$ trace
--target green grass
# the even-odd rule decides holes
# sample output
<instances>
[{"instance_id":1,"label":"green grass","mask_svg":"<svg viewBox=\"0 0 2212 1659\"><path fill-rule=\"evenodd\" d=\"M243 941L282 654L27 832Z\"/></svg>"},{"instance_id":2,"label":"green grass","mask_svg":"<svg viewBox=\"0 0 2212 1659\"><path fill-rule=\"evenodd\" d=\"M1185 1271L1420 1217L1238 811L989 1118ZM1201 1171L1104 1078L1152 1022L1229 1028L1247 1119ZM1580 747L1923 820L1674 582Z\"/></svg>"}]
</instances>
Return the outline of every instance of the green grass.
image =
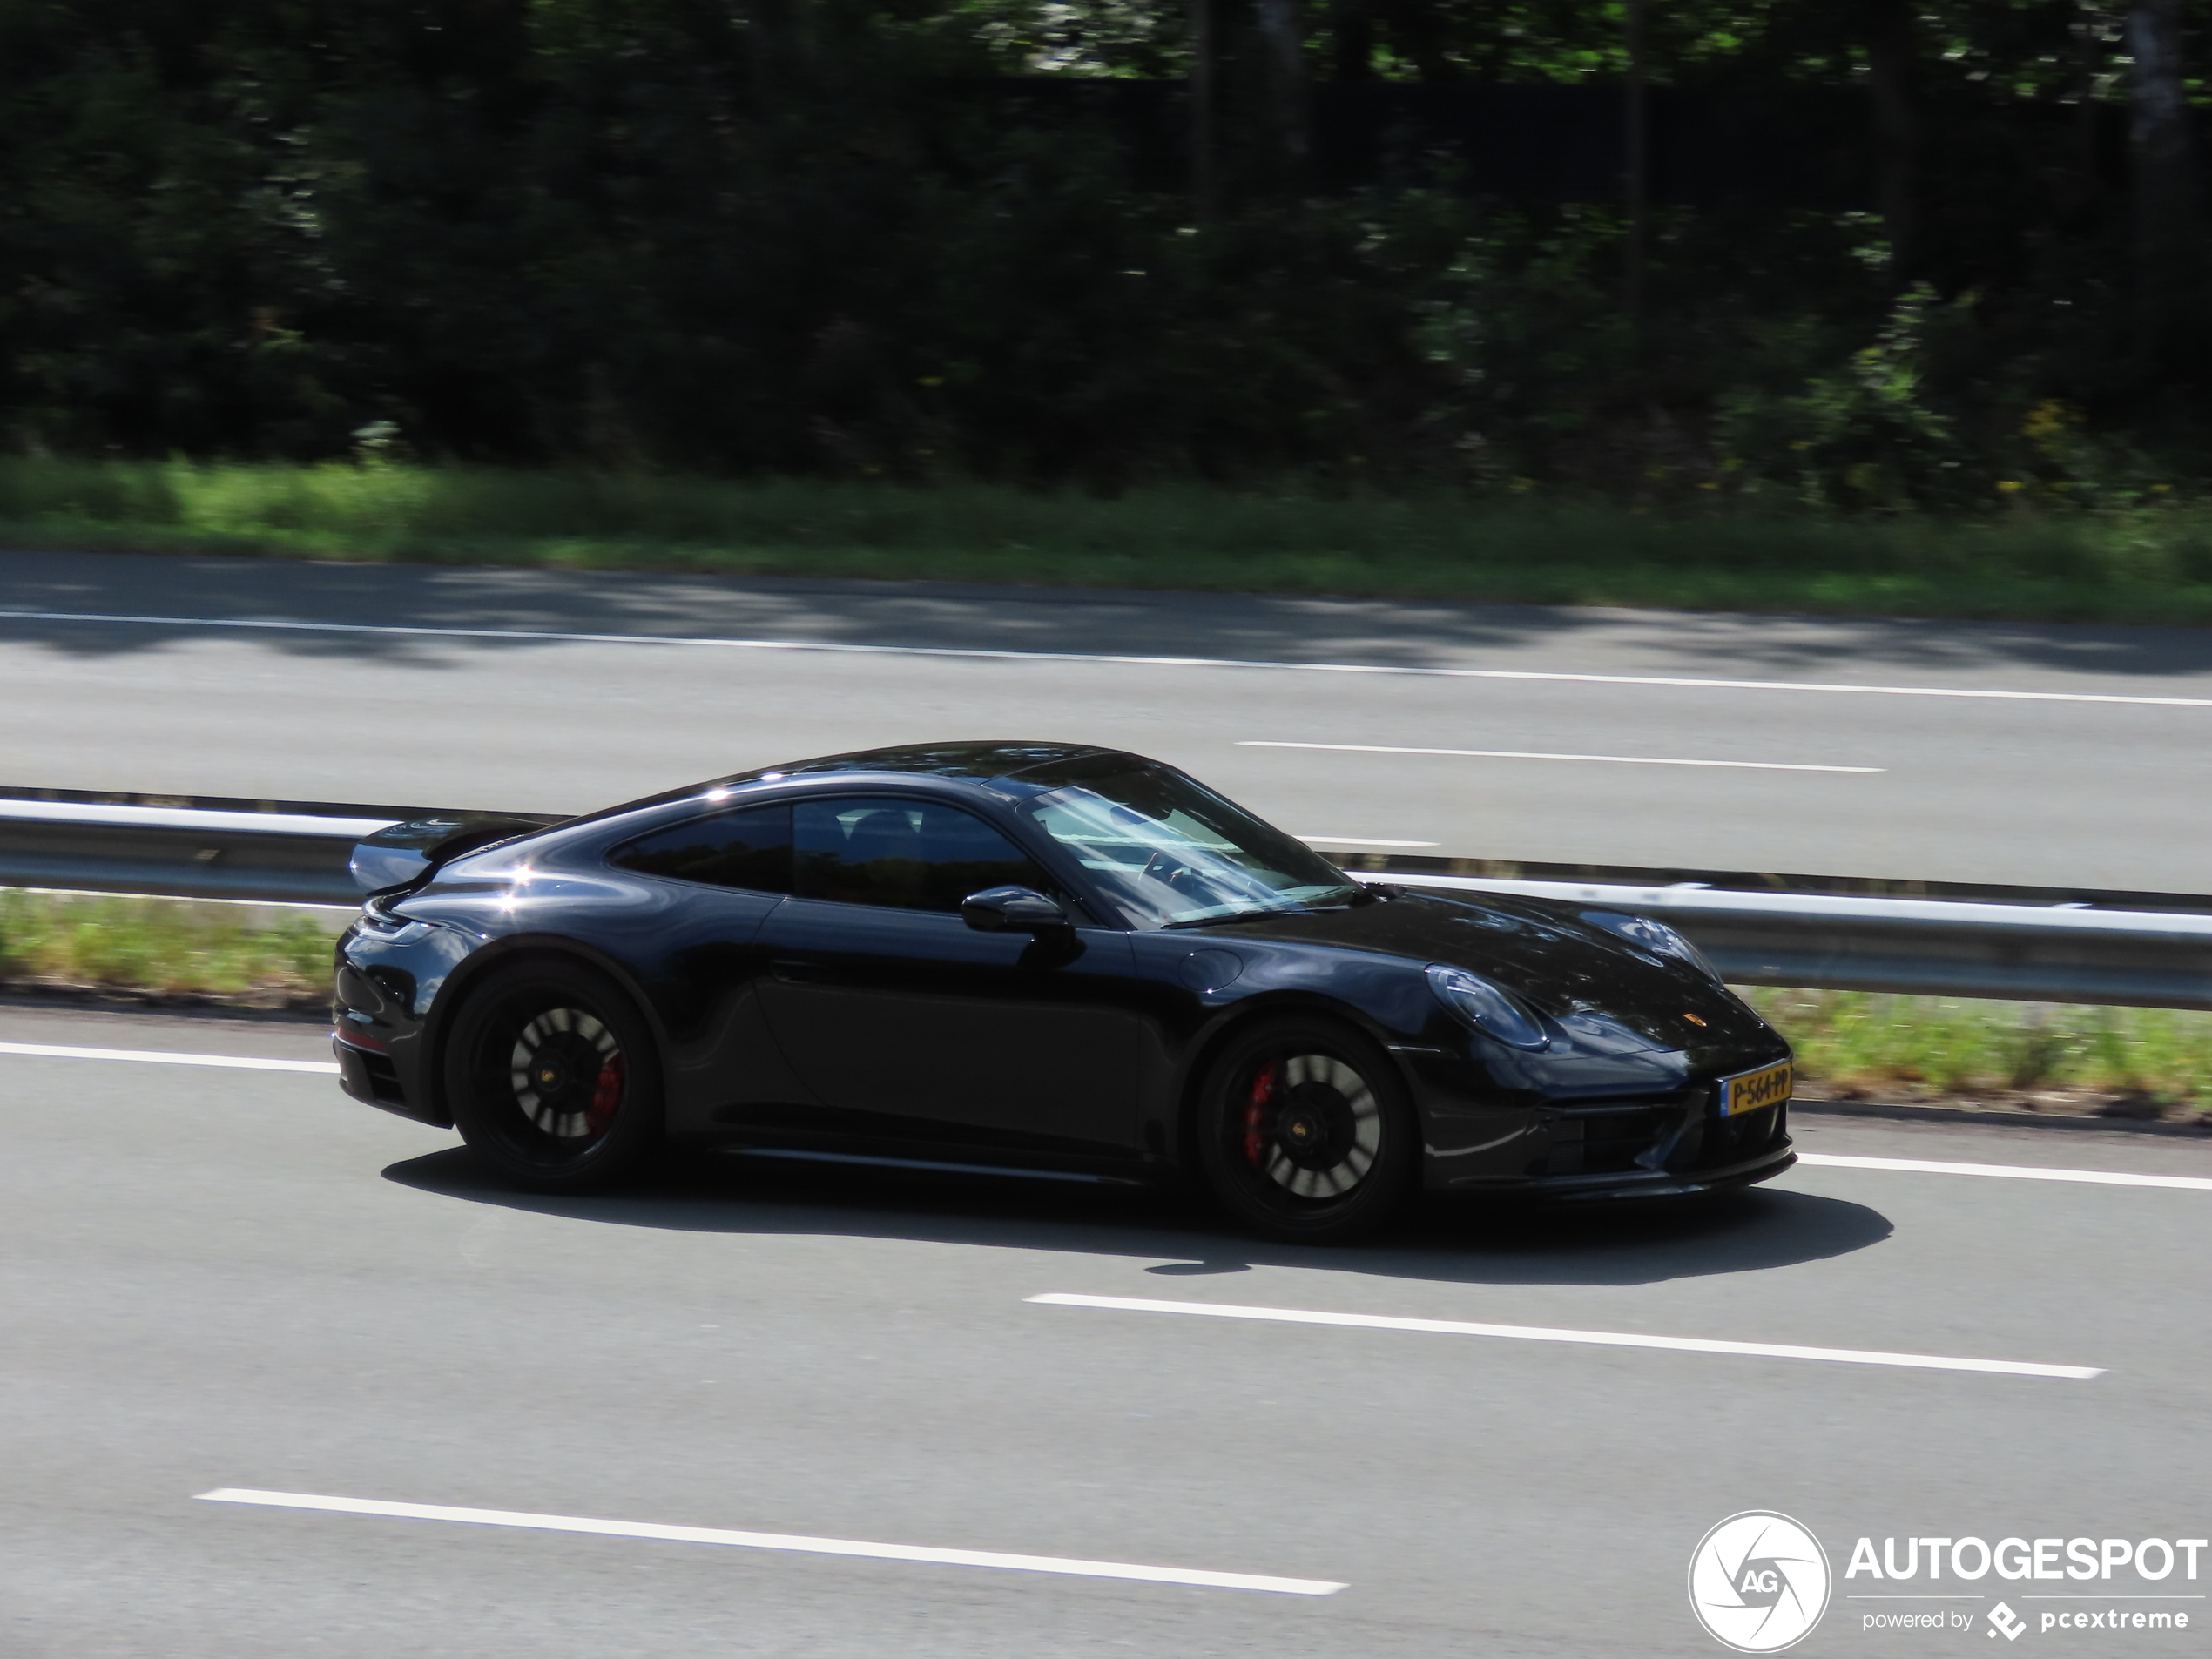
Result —
<instances>
[{"instance_id":1,"label":"green grass","mask_svg":"<svg viewBox=\"0 0 2212 1659\"><path fill-rule=\"evenodd\" d=\"M958 482L932 488L782 480L752 482L403 466L148 463L0 459L0 545L101 550L189 551L309 558L1359 595L1966 617L2212 623L2212 507L2179 502L2121 512L2027 509L1973 519L1755 516L1722 506L1668 513L1441 492L1395 498L1160 485L1106 499Z\"/></svg>"},{"instance_id":2,"label":"green grass","mask_svg":"<svg viewBox=\"0 0 2212 1659\"><path fill-rule=\"evenodd\" d=\"M1858 1095L1890 1099L2002 1101L2037 1096L2056 1109L2082 1111L2114 1096L2148 1097L2166 1106L2168 1116L2212 1111L2212 1013L2006 1002L1751 988L1745 997L1789 1038L1798 1054L1802 1094L1813 1099ZM24 988L59 987L246 1001L266 1006L318 1007L328 1001L332 933L327 919L246 907L136 897L55 894L0 889L0 982Z\"/></svg>"},{"instance_id":3,"label":"green grass","mask_svg":"<svg viewBox=\"0 0 2212 1659\"><path fill-rule=\"evenodd\" d=\"M2182 1112L2212 1110L2212 1013L1873 995L1847 992L1750 988L1742 993L1794 1045L1802 1077L1800 1093L1813 1098L1861 1095L1888 1098L2009 1097L2041 1095L2146 1096ZM2094 1107L2093 1098L2071 1108Z\"/></svg>"},{"instance_id":4,"label":"green grass","mask_svg":"<svg viewBox=\"0 0 2212 1659\"><path fill-rule=\"evenodd\" d=\"M309 914L272 915L260 907L124 896L65 895L0 889L0 980L19 988L66 988L238 1000L266 1005L327 1003L332 969L332 931L326 923Z\"/></svg>"}]
</instances>

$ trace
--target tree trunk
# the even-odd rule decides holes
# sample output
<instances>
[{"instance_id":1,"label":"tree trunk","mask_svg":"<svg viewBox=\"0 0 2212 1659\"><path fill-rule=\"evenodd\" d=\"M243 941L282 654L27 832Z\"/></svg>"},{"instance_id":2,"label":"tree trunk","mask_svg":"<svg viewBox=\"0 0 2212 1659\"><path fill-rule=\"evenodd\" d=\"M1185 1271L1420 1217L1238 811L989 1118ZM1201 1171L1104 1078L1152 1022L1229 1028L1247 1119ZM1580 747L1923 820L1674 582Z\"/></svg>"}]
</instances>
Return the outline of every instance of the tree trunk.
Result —
<instances>
[{"instance_id":1,"label":"tree trunk","mask_svg":"<svg viewBox=\"0 0 2212 1659\"><path fill-rule=\"evenodd\" d=\"M1915 273L1919 258L1919 218L1920 130L1912 86L1915 0L1868 0L1865 13L1877 166L1877 204L1890 248L1890 273L1900 287Z\"/></svg>"},{"instance_id":2,"label":"tree trunk","mask_svg":"<svg viewBox=\"0 0 2212 1659\"><path fill-rule=\"evenodd\" d=\"M2148 358L2163 354L2183 325L2198 253L2199 209L2191 120L2184 84L2182 0L2132 0L2126 25L2126 46L2131 59L2130 152L2137 309L2141 344Z\"/></svg>"},{"instance_id":3,"label":"tree trunk","mask_svg":"<svg viewBox=\"0 0 2212 1659\"><path fill-rule=\"evenodd\" d=\"M1624 92L1623 204L1626 224L1626 263L1624 275L1624 309L1632 342L1640 347L1643 324L1646 251L1649 236L1649 130L1645 54L1646 0L1625 0L1624 25L1627 73Z\"/></svg>"},{"instance_id":4,"label":"tree trunk","mask_svg":"<svg viewBox=\"0 0 2212 1659\"><path fill-rule=\"evenodd\" d=\"M1335 78L1340 81L1366 81L1372 78L1375 41L1374 21L1369 0L1335 0L1332 15Z\"/></svg>"},{"instance_id":5,"label":"tree trunk","mask_svg":"<svg viewBox=\"0 0 2212 1659\"><path fill-rule=\"evenodd\" d=\"M2106 0L2077 0L2075 16L2070 26L2072 96L2074 99L2071 160L2067 184L2061 193L2060 206L2067 214L2079 213L2097 199L2103 191L2102 139L2104 126L2103 80L2107 35Z\"/></svg>"},{"instance_id":6,"label":"tree trunk","mask_svg":"<svg viewBox=\"0 0 2212 1659\"><path fill-rule=\"evenodd\" d=\"M1281 185L1294 189L1303 179L1310 144L1303 10L1300 0L1258 0L1258 18L1274 161Z\"/></svg>"},{"instance_id":7,"label":"tree trunk","mask_svg":"<svg viewBox=\"0 0 2212 1659\"><path fill-rule=\"evenodd\" d=\"M1217 58L1214 29L1213 0L1189 0L1190 51L1188 88L1190 165L1190 185L1194 221L1202 226L1211 224L1216 210L1215 72Z\"/></svg>"}]
</instances>

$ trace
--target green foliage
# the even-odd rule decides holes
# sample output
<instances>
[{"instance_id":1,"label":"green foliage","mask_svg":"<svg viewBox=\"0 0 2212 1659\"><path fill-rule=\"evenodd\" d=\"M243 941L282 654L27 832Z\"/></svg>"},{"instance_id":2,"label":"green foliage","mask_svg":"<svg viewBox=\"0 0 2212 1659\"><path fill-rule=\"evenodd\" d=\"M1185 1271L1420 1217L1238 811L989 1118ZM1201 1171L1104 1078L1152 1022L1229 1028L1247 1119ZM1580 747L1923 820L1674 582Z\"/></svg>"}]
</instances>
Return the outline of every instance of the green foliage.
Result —
<instances>
[{"instance_id":1,"label":"green foliage","mask_svg":"<svg viewBox=\"0 0 2212 1659\"><path fill-rule=\"evenodd\" d=\"M0 979L142 992L250 995L259 1001L317 1001L327 997L332 959L332 934L314 919L301 914L260 916L251 907L143 898L65 895L0 889Z\"/></svg>"},{"instance_id":2,"label":"green foliage","mask_svg":"<svg viewBox=\"0 0 2212 1659\"><path fill-rule=\"evenodd\" d=\"M1743 495L1755 497L1777 486L1803 505L1815 507L1960 505L1963 461L1954 420L1928 404L1925 339L1936 296L1924 285L1917 285L1900 299L1872 342L1859 347L1837 370L1803 372L1795 382L1774 392L1752 385L1725 389L1717 397L1715 436L1720 469ZM1804 349L1803 321L1775 329L1777 354L1818 361L1821 352Z\"/></svg>"},{"instance_id":3,"label":"green foliage","mask_svg":"<svg viewBox=\"0 0 2212 1659\"><path fill-rule=\"evenodd\" d=\"M1111 123L997 96L994 78L1163 78L1188 68L1184 8L1163 0L789 0L735 9L691 0L430 0L402 8L291 0L194 7L172 0L0 0L0 447L18 454L547 466L683 475L821 475L916 482L967 477L1111 491L1164 480L1555 493L1654 507L1716 497L1774 509L1884 514L2134 507L2207 484L2203 376L2190 361L2142 365L2128 350L2123 202L2096 151L2120 66L2105 13L1983 0L1917 7L1926 232L1903 295L1865 212L1720 200L1656 214L1640 327L1622 314L1624 219L1609 205L1501 202L1431 169L1360 191L1299 198L1253 182L1251 8L1221 0L1225 201L1203 229L1172 179L1150 178ZM1595 83L1624 66L1618 0L1373 0L1310 9L1312 71L1395 79ZM1807 0L1695 0L1649 10L1652 78L1756 108L1864 90L1862 10Z\"/></svg>"},{"instance_id":4,"label":"green foliage","mask_svg":"<svg viewBox=\"0 0 2212 1659\"><path fill-rule=\"evenodd\" d=\"M1742 994L1792 1042L1812 1096L1846 1092L1964 1095L2069 1089L2148 1095L2167 1103L2212 1109L2212 1013L1754 988Z\"/></svg>"},{"instance_id":5,"label":"green foliage","mask_svg":"<svg viewBox=\"0 0 2212 1659\"><path fill-rule=\"evenodd\" d=\"M2212 623L2212 512L2183 503L2043 513L2027 508L1985 520L1917 515L1811 520L1700 492L1683 506L1658 512L1436 488L1385 492L1344 484L1235 489L1170 482L1133 487L1111 496L953 481L931 486L812 479L718 479L410 465L145 462L0 459L0 545L285 555L369 560L1335 593L1846 613Z\"/></svg>"}]
</instances>

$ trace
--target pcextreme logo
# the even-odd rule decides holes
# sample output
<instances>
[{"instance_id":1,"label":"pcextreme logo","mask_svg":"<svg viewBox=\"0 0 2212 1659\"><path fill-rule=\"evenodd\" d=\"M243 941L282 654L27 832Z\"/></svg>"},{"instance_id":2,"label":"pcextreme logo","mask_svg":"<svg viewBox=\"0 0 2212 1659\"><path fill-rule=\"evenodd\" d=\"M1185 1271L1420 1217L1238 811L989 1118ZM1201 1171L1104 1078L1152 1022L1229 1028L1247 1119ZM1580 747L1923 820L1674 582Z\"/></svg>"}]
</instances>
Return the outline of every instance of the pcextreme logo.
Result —
<instances>
[{"instance_id":1,"label":"pcextreme logo","mask_svg":"<svg viewBox=\"0 0 2212 1659\"><path fill-rule=\"evenodd\" d=\"M1809 1529L1788 1516L1767 1511L1745 1511L1723 1520L1707 1533L1693 1554L1689 1577L1689 1597L1698 1621L1712 1636L1735 1651L1758 1654L1778 1652L1797 1643L1817 1626L1828 1604L1832 1579L1826 1554Z\"/></svg>"}]
</instances>

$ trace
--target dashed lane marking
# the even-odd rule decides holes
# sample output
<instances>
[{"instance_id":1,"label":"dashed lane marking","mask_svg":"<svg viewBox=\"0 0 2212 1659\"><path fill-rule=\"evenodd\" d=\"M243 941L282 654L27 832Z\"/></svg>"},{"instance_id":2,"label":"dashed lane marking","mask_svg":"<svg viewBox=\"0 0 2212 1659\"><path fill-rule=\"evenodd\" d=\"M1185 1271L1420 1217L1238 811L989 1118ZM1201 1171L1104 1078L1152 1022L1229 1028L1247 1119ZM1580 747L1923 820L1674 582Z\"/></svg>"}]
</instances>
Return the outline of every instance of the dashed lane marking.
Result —
<instances>
[{"instance_id":1,"label":"dashed lane marking","mask_svg":"<svg viewBox=\"0 0 2212 1659\"><path fill-rule=\"evenodd\" d=\"M1349 1587L1342 1582L1151 1565L682 1526L262 1490L223 1487L196 1495L200 1501L494 1527L706 1544L718 1546L1313 1596L1329 1595Z\"/></svg>"},{"instance_id":2,"label":"dashed lane marking","mask_svg":"<svg viewBox=\"0 0 2212 1659\"><path fill-rule=\"evenodd\" d=\"M1177 1314L1224 1318L1634 1348L2074 1379L2094 1379L2105 1368L2016 1361L1628 1333L1141 1298L1051 1293L1026 1298L1030 1303L1114 1311Z\"/></svg>"},{"instance_id":3,"label":"dashed lane marking","mask_svg":"<svg viewBox=\"0 0 2212 1659\"><path fill-rule=\"evenodd\" d=\"M1721 759L1661 758L1542 752L1509 752L1469 749L1277 740L1239 740L1236 746L1425 757L1467 758L1509 760L1591 763L1834 773L1878 774L1888 770L1881 767Z\"/></svg>"}]
</instances>

